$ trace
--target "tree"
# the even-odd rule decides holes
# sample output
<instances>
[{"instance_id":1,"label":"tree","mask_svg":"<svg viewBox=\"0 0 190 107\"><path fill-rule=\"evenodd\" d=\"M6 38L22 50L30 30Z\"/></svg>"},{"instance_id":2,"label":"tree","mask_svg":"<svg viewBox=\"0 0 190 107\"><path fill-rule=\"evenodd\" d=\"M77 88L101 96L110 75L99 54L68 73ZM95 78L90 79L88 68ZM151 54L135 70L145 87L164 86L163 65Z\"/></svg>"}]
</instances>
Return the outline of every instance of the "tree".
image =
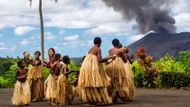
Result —
<instances>
[{"instance_id":1,"label":"tree","mask_svg":"<svg viewBox=\"0 0 190 107\"><path fill-rule=\"evenodd\" d=\"M40 27L41 41L41 50L42 56L42 60L44 60L44 26L43 13L42 7L43 5L43 0L39 0L39 9L40 23ZM31 7L32 4L32 0L29 0L30 4ZM54 0L56 2L59 0Z\"/></svg>"}]
</instances>

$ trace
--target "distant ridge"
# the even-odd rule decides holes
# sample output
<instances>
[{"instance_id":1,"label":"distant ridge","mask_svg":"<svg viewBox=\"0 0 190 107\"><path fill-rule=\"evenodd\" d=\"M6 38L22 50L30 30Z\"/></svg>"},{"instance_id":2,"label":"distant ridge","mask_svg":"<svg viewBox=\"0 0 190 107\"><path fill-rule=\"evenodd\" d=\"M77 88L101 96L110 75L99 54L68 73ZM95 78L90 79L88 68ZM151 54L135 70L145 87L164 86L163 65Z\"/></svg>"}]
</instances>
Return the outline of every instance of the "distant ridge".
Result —
<instances>
[{"instance_id":1,"label":"distant ridge","mask_svg":"<svg viewBox=\"0 0 190 107\"><path fill-rule=\"evenodd\" d=\"M145 47L147 53L154 57L152 58L154 59L158 59L166 54L168 54L172 56L176 56L180 51L186 51L190 49L190 32L174 33L159 33L151 32L147 34L144 37L137 41L129 45L128 47L130 50L129 55L132 56L136 57L136 52L138 48L142 46Z\"/></svg>"}]
</instances>

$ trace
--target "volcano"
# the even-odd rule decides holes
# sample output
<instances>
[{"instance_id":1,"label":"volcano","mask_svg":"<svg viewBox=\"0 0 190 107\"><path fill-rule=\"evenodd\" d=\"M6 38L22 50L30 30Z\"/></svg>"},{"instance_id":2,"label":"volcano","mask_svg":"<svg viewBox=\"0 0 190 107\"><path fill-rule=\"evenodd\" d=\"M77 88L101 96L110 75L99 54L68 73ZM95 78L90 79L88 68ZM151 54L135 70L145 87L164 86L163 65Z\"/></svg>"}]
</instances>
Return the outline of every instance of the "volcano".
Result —
<instances>
[{"instance_id":1,"label":"volcano","mask_svg":"<svg viewBox=\"0 0 190 107\"><path fill-rule=\"evenodd\" d=\"M149 33L146 35L141 39L133 43L128 46L129 50L130 50L129 55L133 57L133 58L136 57L136 52L138 48L142 46L145 47L147 54L151 55L155 60L160 58L167 54L169 54L171 56L177 56L179 52L184 51L190 50L190 32L184 32L180 33Z\"/></svg>"}]
</instances>

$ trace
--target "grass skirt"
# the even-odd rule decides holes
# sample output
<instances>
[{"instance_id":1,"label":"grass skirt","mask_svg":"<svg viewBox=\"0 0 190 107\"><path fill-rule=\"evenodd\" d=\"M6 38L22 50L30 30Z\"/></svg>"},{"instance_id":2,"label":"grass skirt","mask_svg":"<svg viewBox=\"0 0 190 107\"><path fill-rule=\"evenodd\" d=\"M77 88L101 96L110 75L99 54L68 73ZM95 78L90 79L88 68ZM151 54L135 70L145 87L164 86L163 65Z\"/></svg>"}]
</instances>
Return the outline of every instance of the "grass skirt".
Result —
<instances>
[{"instance_id":1,"label":"grass skirt","mask_svg":"<svg viewBox=\"0 0 190 107\"><path fill-rule=\"evenodd\" d=\"M12 104L17 106L20 105L26 105L30 103L31 97L30 98L31 94L30 91L30 87L27 81L22 83L23 82L21 82L17 80L16 84L15 85L14 91L12 99Z\"/></svg>"},{"instance_id":2,"label":"grass skirt","mask_svg":"<svg viewBox=\"0 0 190 107\"><path fill-rule=\"evenodd\" d=\"M29 68L28 75L29 80L30 79L34 79L34 80L39 78L43 78L44 76L43 71L43 67L41 66L32 66L32 64Z\"/></svg>"},{"instance_id":3,"label":"grass skirt","mask_svg":"<svg viewBox=\"0 0 190 107\"><path fill-rule=\"evenodd\" d=\"M70 93L74 96L79 96L79 88L78 87L73 85L71 88L72 88L72 93Z\"/></svg>"},{"instance_id":4,"label":"grass skirt","mask_svg":"<svg viewBox=\"0 0 190 107\"><path fill-rule=\"evenodd\" d=\"M115 60L111 60L113 61L109 63L106 67L106 71L108 75L111 79L111 84L108 88L108 92L110 96L114 99L115 98L128 98L128 93L129 93L127 81L128 80L126 74L126 70L125 66L126 68L125 64L121 58L117 57Z\"/></svg>"},{"instance_id":5,"label":"grass skirt","mask_svg":"<svg viewBox=\"0 0 190 107\"><path fill-rule=\"evenodd\" d=\"M69 102L69 84L67 79L64 75L60 75L58 78L57 87L56 96L56 100L58 104L62 105L67 106Z\"/></svg>"},{"instance_id":6,"label":"grass skirt","mask_svg":"<svg viewBox=\"0 0 190 107\"><path fill-rule=\"evenodd\" d=\"M42 101L44 97L44 83L43 72L43 68L41 66L37 66L33 67L35 66L30 66L29 71L29 76L28 74L30 88L31 90L31 97L32 101L34 99L37 101Z\"/></svg>"},{"instance_id":7,"label":"grass skirt","mask_svg":"<svg viewBox=\"0 0 190 107\"><path fill-rule=\"evenodd\" d=\"M132 71L131 64L128 62L127 61L125 65L126 67L127 81L128 88L129 92L129 95L127 99L131 101L132 100L134 100L135 91L134 80L133 74Z\"/></svg>"},{"instance_id":8,"label":"grass skirt","mask_svg":"<svg viewBox=\"0 0 190 107\"><path fill-rule=\"evenodd\" d=\"M47 85L46 94L46 98L49 99L56 99L57 83L57 79L56 79L50 74L48 78Z\"/></svg>"},{"instance_id":9,"label":"grass skirt","mask_svg":"<svg viewBox=\"0 0 190 107\"><path fill-rule=\"evenodd\" d=\"M109 97L107 92L107 88L110 84L110 79L107 75L104 69L102 64L100 64L96 56L91 54L88 54L84 60L83 64L82 64L79 76L78 85L78 87L80 91L79 95L81 99L85 102L90 102L97 103L108 104L112 103L112 101L110 97Z\"/></svg>"}]
</instances>

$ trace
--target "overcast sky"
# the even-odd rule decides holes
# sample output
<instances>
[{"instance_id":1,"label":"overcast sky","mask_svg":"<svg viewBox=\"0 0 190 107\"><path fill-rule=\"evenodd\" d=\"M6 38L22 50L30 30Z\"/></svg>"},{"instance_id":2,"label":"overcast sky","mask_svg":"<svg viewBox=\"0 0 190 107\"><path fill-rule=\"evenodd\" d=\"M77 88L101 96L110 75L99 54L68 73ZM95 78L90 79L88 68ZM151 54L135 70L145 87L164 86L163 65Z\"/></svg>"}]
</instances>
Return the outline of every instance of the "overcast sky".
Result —
<instances>
[{"instance_id":1,"label":"overcast sky","mask_svg":"<svg viewBox=\"0 0 190 107\"><path fill-rule=\"evenodd\" d=\"M111 48L111 42L113 38L117 38L126 46L135 41L143 37L143 34L140 34L136 28L135 30L136 22L134 21L124 21L120 13L116 12L111 8L107 7L101 0L61 0L57 3L55 3L51 0L44 0L43 8L44 12L45 34L45 43L46 57L47 55L47 50L52 47L56 49L57 52L63 55L69 55L72 57L77 57L84 56L92 45L92 41L95 36L100 36L103 41L102 46L102 50L103 56L107 56L109 48ZM32 8L30 8L28 0L0 0L0 57L10 56L14 57L18 56L22 56L23 51L28 50L32 55L36 50L40 50L40 32L39 25L38 4L38 0L33 0ZM190 31L190 0L177 0L178 2L174 3L171 11L171 15L175 18L176 22L177 32L183 32Z\"/></svg>"}]
</instances>

